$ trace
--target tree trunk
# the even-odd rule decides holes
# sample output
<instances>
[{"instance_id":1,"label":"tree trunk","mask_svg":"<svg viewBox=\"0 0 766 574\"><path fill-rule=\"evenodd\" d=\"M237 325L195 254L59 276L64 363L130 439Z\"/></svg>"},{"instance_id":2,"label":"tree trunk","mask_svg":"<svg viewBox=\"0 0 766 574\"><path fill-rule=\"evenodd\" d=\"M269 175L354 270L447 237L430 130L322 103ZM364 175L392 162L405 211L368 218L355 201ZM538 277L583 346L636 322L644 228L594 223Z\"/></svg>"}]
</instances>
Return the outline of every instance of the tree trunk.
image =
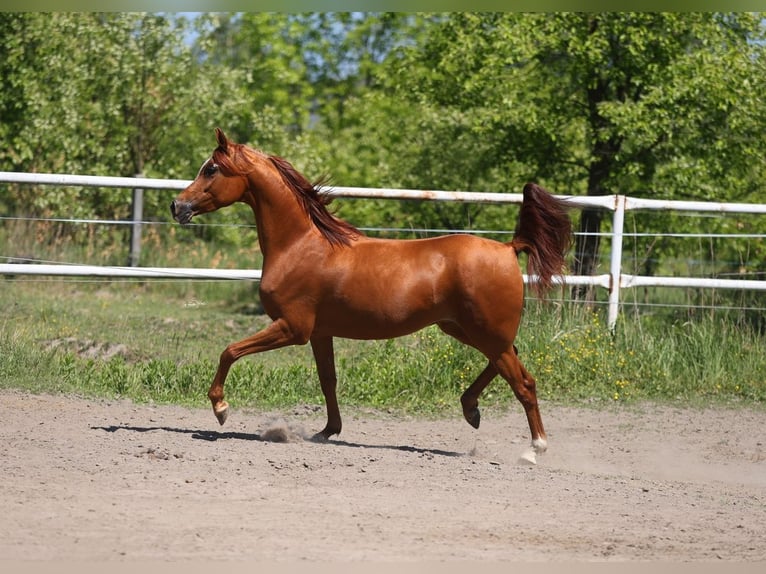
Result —
<instances>
[{"instance_id":1,"label":"tree trunk","mask_svg":"<svg viewBox=\"0 0 766 574\"><path fill-rule=\"evenodd\" d=\"M574 263L574 274L587 276L594 275L597 268L600 243L599 233L601 228L602 212L594 209L584 209L581 213L579 227L579 233L576 237ZM572 292L572 297L577 300L593 301L595 297L595 288L591 286L574 286Z\"/></svg>"},{"instance_id":2,"label":"tree trunk","mask_svg":"<svg viewBox=\"0 0 766 574\"><path fill-rule=\"evenodd\" d=\"M587 276L595 275L598 269L600 242L601 223L603 218L603 211L596 209L583 209L581 213L579 227L575 242L574 265L573 274ZM601 142L596 142L594 153L595 161L591 163L589 170L587 196L600 196L609 193L604 184L610 172L614 156L619 147L619 142L614 140L609 140ZM572 290L572 297L577 300L584 300L590 302L595 301L595 286L575 286Z\"/></svg>"},{"instance_id":3,"label":"tree trunk","mask_svg":"<svg viewBox=\"0 0 766 574\"><path fill-rule=\"evenodd\" d=\"M601 114L600 105L610 99L610 91L614 91L614 87L609 84L605 78L596 76L587 91L587 100L589 123L592 141L592 159L588 168L588 179L587 196L600 196L609 193L607 181L612 171L615 157L620 150L622 138L612 131L610 121ZM597 272L600 243L600 234L603 211L595 209L584 209L580 215L579 233L576 238L575 245L574 275L592 276ZM591 302L595 301L595 286L575 286L572 290L572 298ZM594 34L598 26L598 17L590 21L590 34ZM624 89L617 89L622 101L624 95Z\"/></svg>"}]
</instances>

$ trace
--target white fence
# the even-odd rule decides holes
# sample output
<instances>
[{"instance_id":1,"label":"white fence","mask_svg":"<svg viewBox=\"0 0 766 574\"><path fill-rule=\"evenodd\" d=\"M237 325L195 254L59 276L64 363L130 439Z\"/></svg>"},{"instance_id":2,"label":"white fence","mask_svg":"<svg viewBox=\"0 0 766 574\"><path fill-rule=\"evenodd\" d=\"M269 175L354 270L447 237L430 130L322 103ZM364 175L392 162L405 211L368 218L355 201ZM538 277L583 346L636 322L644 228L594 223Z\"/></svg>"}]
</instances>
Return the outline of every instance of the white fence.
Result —
<instances>
[{"instance_id":1,"label":"white fence","mask_svg":"<svg viewBox=\"0 0 766 574\"><path fill-rule=\"evenodd\" d=\"M751 280L631 275L622 272L622 256L625 212L631 210L662 210L702 212L766 214L766 204L718 203L643 199L613 195L600 197L567 196L568 200L573 207L601 208L612 212L610 264L608 273L592 276L567 275L556 278L555 283L570 285L591 285L605 288L609 293L607 317L610 328L614 326L618 317L621 289L648 286L754 290L766 291L766 280ZM0 263L0 274L29 275L121 277L144 278L235 279L259 280L261 276L261 270L243 270L129 267L55 264L18 264ZM134 190L134 204L140 203L143 189L182 190L191 182L179 180L52 174L36 174L9 172L0 172L0 182L45 185L125 188ZM522 194L435 191L345 187L333 187L333 195L337 197L489 203L522 203ZM140 210L134 210L133 225L140 236L141 217Z\"/></svg>"}]
</instances>

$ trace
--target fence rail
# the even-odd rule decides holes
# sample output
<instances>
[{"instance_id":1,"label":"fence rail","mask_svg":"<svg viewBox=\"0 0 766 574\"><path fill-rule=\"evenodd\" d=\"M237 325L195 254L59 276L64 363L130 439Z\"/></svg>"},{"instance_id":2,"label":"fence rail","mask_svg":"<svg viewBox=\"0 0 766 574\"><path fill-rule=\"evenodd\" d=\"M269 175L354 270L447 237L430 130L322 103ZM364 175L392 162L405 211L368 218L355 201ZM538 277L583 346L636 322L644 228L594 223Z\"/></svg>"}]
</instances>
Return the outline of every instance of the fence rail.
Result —
<instances>
[{"instance_id":1,"label":"fence rail","mask_svg":"<svg viewBox=\"0 0 766 574\"><path fill-rule=\"evenodd\" d=\"M604 288L609 291L607 317L608 326L614 327L618 317L621 289L649 286L755 290L766 291L766 281L752 280L631 275L622 272L622 258L625 212L631 210L652 210L733 213L766 214L766 204L724 203L645 199L616 195L596 197L564 196L572 207L605 209L612 212L612 229L607 235L611 240L609 273L595 276L562 276L555 278L555 283L570 285L590 285ZM56 264L7 264L0 264L0 274L25 275L122 277L143 278L164 278L260 280L261 270L124 267ZM0 172L0 182L43 185L121 188L134 190L134 207L135 203L135 190L182 190L189 184L189 180L116 177L60 174L37 174L13 172ZM495 204L522 203L522 194L477 192L345 187L333 187L332 193L334 197L347 198L466 202ZM140 209L134 209L132 225L139 238L142 219ZM525 275L526 282L536 279ZM131 253L131 260L137 260L136 254Z\"/></svg>"}]
</instances>

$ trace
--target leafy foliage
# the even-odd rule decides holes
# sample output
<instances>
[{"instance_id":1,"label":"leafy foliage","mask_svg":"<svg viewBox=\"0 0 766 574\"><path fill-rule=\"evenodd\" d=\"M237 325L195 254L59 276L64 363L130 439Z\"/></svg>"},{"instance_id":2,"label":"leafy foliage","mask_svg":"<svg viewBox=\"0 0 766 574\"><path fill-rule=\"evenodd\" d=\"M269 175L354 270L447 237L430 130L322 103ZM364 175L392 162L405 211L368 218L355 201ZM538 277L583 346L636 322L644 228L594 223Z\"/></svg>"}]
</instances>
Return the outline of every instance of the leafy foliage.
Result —
<instances>
[{"instance_id":1,"label":"leafy foliage","mask_svg":"<svg viewBox=\"0 0 766 574\"><path fill-rule=\"evenodd\" d=\"M329 174L336 185L518 192L525 181L536 180L554 192L568 194L619 193L651 197L751 201L763 198L765 177L766 68L763 14L698 12L480 13L208 13L189 21L173 14L121 13L0 13L0 76L0 170L191 178L213 147L212 128L220 125L232 138L287 158L312 179ZM430 203L348 201L338 206L340 215L363 227L511 229L515 216L514 208ZM129 203L119 191L52 187L39 190L5 184L0 191L0 207L9 214L126 218ZM587 273L598 263L598 235L580 235L573 272ZM237 247L254 244L254 234L223 228L196 230L197 236ZM167 197L155 192L145 196L147 218L168 220ZM249 212L235 209L210 215L207 222L250 222ZM602 212L584 210L579 231L600 231ZM655 259L678 255L679 249L658 241L651 246ZM654 214L646 222L649 228L666 229L670 216ZM681 231L687 223L675 220L674 228Z\"/></svg>"},{"instance_id":2,"label":"leafy foliage","mask_svg":"<svg viewBox=\"0 0 766 574\"><path fill-rule=\"evenodd\" d=\"M150 177L189 177L210 147L201 145L203 135L208 140L216 123L230 111L245 106L234 87L238 78L225 68L213 71L210 66L193 60L191 49L182 42L187 25L182 21L159 15L132 13L28 13L20 14L1 13L0 26L4 32L2 74L12 89L3 89L0 104L3 119L0 130L0 168L18 171L130 176L140 173ZM44 194L11 187L4 201L7 207L16 211L60 216L121 218L127 214L127 202L116 193L89 189L46 188ZM159 208L157 194L147 197L147 211ZM166 201L162 201L162 212L166 211Z\"/></svg>"},{"instance_id":3,"label":"leafy foliage","mask_svg":"<svg viewBox=\"0 0 766 574\"><path fill-rule=\"evenodd\" d=\"M424 41L404 49L388 71L395 95L411 103L411 147L401 171L412 174L411 186L425 186L434 179L448 189L455 184L483 190L502 188L510 181L538 180L560 193L597 195L615 193L654 197L745 200L763 192L765 140L758 135L764 120L764 32L761 15L698 13L622 13L452 14L430 27ZM581 235L576 246L575 274L591 273L599 246L598 235ZM602 213L584 209L579 231L593 233L599 232Z\"/></svg>"}]
</instances>

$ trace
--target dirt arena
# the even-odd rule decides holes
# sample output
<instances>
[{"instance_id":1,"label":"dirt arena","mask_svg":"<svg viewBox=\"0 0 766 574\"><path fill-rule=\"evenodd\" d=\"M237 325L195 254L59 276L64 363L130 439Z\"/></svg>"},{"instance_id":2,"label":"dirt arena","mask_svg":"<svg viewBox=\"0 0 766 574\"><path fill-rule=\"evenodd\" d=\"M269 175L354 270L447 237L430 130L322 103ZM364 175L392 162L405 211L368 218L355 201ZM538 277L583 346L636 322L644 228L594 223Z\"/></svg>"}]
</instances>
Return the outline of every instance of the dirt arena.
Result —
<instances>
[{"instance_id":1,"label":"dirt arena","mask_svg":"<svg viewBox=\"0 0 766 574\"><path fill-rule=\"evenodd\" d=\"M0 491L0 560L107 561L157 560L334 561L480 561L766 561L766 413L762 410L703 410L642 406L595 409L541 405L551 447L533 466L522 458L530 437L520 405L507 412L485 409L478 432L459 418L432 420L346 410L341 438L322 444L303 439L323 426L323 412L307 406L277 414L238 410L234 403L227 424L219 428L212 411L0 391L0 462L4 487Z\"/></svg>"}]
</instances>

